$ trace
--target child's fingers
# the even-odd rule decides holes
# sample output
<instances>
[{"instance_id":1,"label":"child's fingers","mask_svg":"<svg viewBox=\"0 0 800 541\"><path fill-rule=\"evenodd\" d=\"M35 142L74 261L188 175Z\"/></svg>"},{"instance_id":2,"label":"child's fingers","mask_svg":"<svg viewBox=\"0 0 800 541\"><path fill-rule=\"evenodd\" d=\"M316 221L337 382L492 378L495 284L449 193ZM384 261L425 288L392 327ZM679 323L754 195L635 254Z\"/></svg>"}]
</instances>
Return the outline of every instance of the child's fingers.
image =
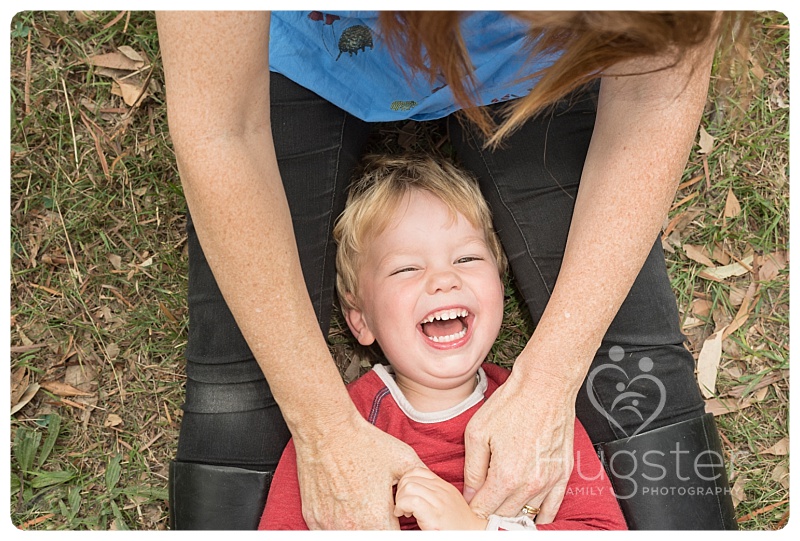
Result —
<instances>
[{"instance_id":1,"label":"child's fingers","mask_svg":"<svg viewBox=\"0 0 800 541\"><path fill-rule=\"evenodd\" d=\"M394 515L398 517L403 516L409 517L419 512L436 506L438 501L436 490L426 483L424 478L421 483L414 480L409 480L401 488L399 485L395 498L395 504Z\"/></svg>"},{"instance_id":2,"label":"child's fingers","mask_svg":"<svg viewBox=\"0 0 800 541\"><path fill-rule=\"evenodd\" d=\"M404 474L398 482L397 489L398 493L409 483L434 483L442 480L437 475L427 468L414 468Z\"/></svg>"}]
</instances>

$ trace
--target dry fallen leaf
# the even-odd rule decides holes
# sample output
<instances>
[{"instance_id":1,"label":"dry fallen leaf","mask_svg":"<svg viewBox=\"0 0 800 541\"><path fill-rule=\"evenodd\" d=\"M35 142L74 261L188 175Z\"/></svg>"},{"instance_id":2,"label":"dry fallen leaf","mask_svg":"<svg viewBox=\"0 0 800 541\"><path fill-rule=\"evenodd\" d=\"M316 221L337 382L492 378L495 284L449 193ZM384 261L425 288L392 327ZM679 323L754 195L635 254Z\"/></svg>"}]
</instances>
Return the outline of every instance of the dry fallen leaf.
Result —
<instances>
[{"instance_id":1,"label":"dry fallen leaf","mask_svg":"<svg viewBox=\"0 0 800 541\"><path fill-rule=\"evenodd\" d=\"M705 401L705 413L711 413L715 416L717 416L733 412L743 409L752 405L752 401L748 399L743 400L735 398L714 398Z\"/></svg>"},{"instance_id":2,"label":"dry fallen leaf","mask_svg":"<svg viewBox=\"0 0 800 541\"><path fill-rule=\"evenodd\" d=\"M743 373L741 369L735 364L730 364L724 367L723 366L723 371L734 380L737 380L742 377Z\"/></svg>"},{"instance_id":3,"label":"dry fallen leaf","mask_svg":"<svg viewBox=\"0 0 800 541\"><path fill-rule=\"evenodd\" d=\"M712 302L708 300L704 299L694 299L691 305L691 312L695 315L701 317L705 317L709 315L711 311L712 306Z\"/></svg>"},{"instance_id":4,"label":"dry fallen leaf","mask_svg":"<svg viewBox=\"0 0 800 541\"><path fill-rule=\"evenodd\" d=\"M131 60L138 63L144 64L146 61L139 53L129 46L123 45L117 48L120 53L121 53Z\"/></svg>"},{"instance_id":5,"label":"dry fallen leaf","mask_svg":"<svg viewBox=\"0 0 800 541\"><path fill-rule=\"evenodd\" d=\"M68 384L56 381L50 381L46 382L42 382L40 387L56 395L64 397L79 396L89 396L92 394L80 390Z\"/></svg>"},{"instance_id":6,"label":"dry fallen leaf","mask_svg":"<svg viewBox=\"0 0 800 541\"><path fill-rule=\"evenodd\" d=\"M780 270L783 270L786 266L786 257L785 252L778 251L764 256L758 275L759 280L766 281L772 280L778 276Z\"/></svg>"},{"instance_id":7,"label":"dry fallen leaf","mask_svg":"<svg viewBox=\"0 0 800 541\"><path fill-rule=\"evenodd\" d=\"M129 72L136 71L144 66L144 62L133 60L121 52L115 51L116 52L105 53L91 56L87 58L87 63L94 66L119 70L123 70Z\"/></svg>"},{"instance_id":8,"label":"dry fallen leaf","mask_svg":"<svg viewBox=\"0 0 800 541\"><path fill-rule=\"evenodd\" d=\"M728 265L731 259L730 256L724 248L720 243L715 243L715 244L712 250L711 257L715 260L722 265Z\"/></svg>"},{"instance_id":9,"label":"dry fallen leaf","mask_svg":"<svg viewBox=\"0 0 800 541\"><path fill-rule=\"evenodd\" d=\"M724 334L723 339L730 335L746 323L750 315L751 310L756 303L754 300L758 287L756 283L751 282L739 308L731 323L727 327Z\"/></svg>"},{"instance_id":10,"label":"dry fallen leaf","mask_svg":"<svg viewBox=\"0 0 800 541\"><path fill-rule=\"evenodd\" d=\"M741 206L738 200L733 192L732 188L729 188L723 213L724 218L731 218L741 213Z\"/></svg>"},{"instance_id":11,"label":"dry fallen leaf","mask_svg":"<svg viewBox=\"0 0 800 541\"><path fill-rule=\"evenodd\" d=\"M713 267L707 268L699 272L698 275L702 278L720 282L728 278L735 276L740 276L746 274L750 270L737 261L729 265L718 267ZM754 257L751 255L743 259L742 262L747 265L751 265Z\"/></svg>"},{"instance_id":12,"label":"dry fallen leaf","mask_svg":"<svg viewBox=\"0 0 800 541\"><path fill-rule=\"evenodd\" d=\"M112 265L115 269L116 270L121 270L122 266L122 258L119 256L115 254L108 254L107 257Z\"/></svg>"},{"instance_id":13,"label":"dry fallen leaf","mask_svg":"<svg viewBox=\"0 0 800 541\"><path fill-rule=\"evenodd\" d=\"M104 423L104 427L114 427L123 424L123 420L118 414L109 413Z\"/></svg>"},{"instance_id":14,"label":"dry fallen leaf","mask_svg":"<svg viewBox=\"0 0 800 541\"><path fill-rule=\"evenodd\" d=\"M741 502L745 500L745 496L744 487L747 482L747 478L743 475L740 474L737 478L734 484L731 488L731 496L733 503L735 509Z\"/></svg>"},{"instance_id":15,"label":"dry fallen leaf","mask_svg":"<svg viewBox=\"0 0 800 541\"><path fill-rule=\"evenodd\" d=\"M12 415L20 410L31 401L41 387L38 383L31 383L27 388L17 403L12 406L10 415Z\"/></svg>"},{"instance_id":16,"label":"dry fallen leaf","mask_svg":"<svg viewBox=\"0 0 800 541\"><path fill-rule=\"evenodd\" d=\"M709 154L713 149L714 141L714 137L708 134L706 130L701 126L699 136L699 147L700 145L699 154Z\"/></svg>"},{"instance_id":17,"label":"dry fallen leaf","mask_svg":"<svg viewBox=\"0 0 800 541\"><path fill-rule=\"evenodd\" d=\"M742 303L746 293L746 289L733 285L731 285L729 293L729 300L730 304L734 307L739 307Z\"/></svg>"},{"instance_id":18,"label":"dry fallen leaf","mask_svg":"<svg viewBox=\"0 0 800 541\"><path fill-rule=\"evenodd\" d=\"M95 11L89 10L85 10L83 11L75 11L74 14L77 21L81 23L85 23L97 17Z\"/></svg>"},{"instance_id":19,"label":"dry fallen leaf","mask_svg":"<svg viewBox=\"0 0 800 541\"><path fill-rule=\"evenodd\" d=\"M721 344L724 332L727 327L724 327L707 338L703 345L697 360L697 377L702 393L705 398L710 398L714 396L718 369L722 352L722 346Z\"/></svg>"},{"instance_id":20,"label":"dry fallen leaf","mask_svg":"<svg viewBox=\"0 0 800 541\"><path fill-rule=\"evenodd\" d=\"M122 80L114 79L112 86L112 94L117 95L122 97L127 106L134 106L139 100L141 98L146 95L146 90L143 81L132 79L128 80Z\"/></svg>"},{"instance_id":21,"label":"dry fallen leaf","mask_svg":"<svg viewBox=\"0 0 800 541\"><path fill-rule=\"evenodd\" d=\"M758 390L754 393L752 395L754 403L755 402L759 402L763 401L766 397L769 391L769 387L762 387L762 388Z\"/></svg>"},{"instance_id":22,"label":"dry fallen leaf","mask_svg":"<svg viewBox=\"0 0 800 541\"><path fill-rule=\"evenodd\" d=\"M12 372L11 377L11 405L12 407L18 403L20 399L24 394L28 387L30 382L30 375L27 367L21 366Z\"/></svg>"},{"instance_id":23,"label":"dry fallen leaf","mask_svg":"<svg viewBox=\"0 0 800 541\"><path fill-rule=\"evenodd\" d=\"M117 358L120 352L119 346L115 343L111 343L106 346L106 353L109 359L113 361Z\"/></svg>"},{"instance_id":24,"label":"dry fallen leaf","mask_svg":"<svg viewBox=\"0 0 800 541\"><path fill-rule=\"evenodd\" d=\"M789 469L782 463L775 466L771 475L771 480L778 482L783 487L788 490L789 486Z\"/></svg>"},{"instance_id":25,"label":"dry fallen leaf","mask_svg":"<svg viewBox=\"0 0 800 541\"><path fill-rule=\"evenodd\" d=\"M789 437L784 437L774 445L767 449L760 451L761 454L769 454L777 456L783 456L788 454L789 450Z\"/></svg>"},{"instance_id":26,"label":"dry fallen leaf","mask_svg":"<svg viewBox=\"0 0 800 541\"><path fill-rule=\"evenodd\" d=\"M715 267L714 262L709 258L707 250L703 247L693 245L684 243L682 247L687 257L696 262L709 267Z\"/></svg>"},{"instance_id":27,"label":"dry fallen leaf","mask_svg":"<svg viewBox=\"0 0 800 541\"><path fill-rule=\"evenodd\" d=\"M685 331L697 327L703 326L706 324L703 320L689 316L690 317L686 317L681 328Z\"/></svg>"}]
</instances>

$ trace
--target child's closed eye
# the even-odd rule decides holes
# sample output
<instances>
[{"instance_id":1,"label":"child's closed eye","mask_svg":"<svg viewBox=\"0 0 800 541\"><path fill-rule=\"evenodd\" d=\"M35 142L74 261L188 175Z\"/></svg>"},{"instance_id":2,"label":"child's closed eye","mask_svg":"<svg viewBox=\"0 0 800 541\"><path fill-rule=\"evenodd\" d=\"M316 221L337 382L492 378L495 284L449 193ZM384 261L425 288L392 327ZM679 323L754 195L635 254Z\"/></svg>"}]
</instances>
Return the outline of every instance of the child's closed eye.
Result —
<instances>
[{"instance_id":1,"label":"child's closed eye","mask_svg":"<svg viewBox=\"0 0 800 541\"><path fill-rule=\"evenodd\" d=\"M418 268L414 267L405 267L392 271L389 276L393 276L402 273L408 272L412 272L418 270Z\"/></svg>"},{"instance_id":2,"label":"child's closed eye","mask_svg":"<svg viewBox=\"0 0 800 541\"><path fill-rule=\"evenodd\" d=\"M467 263L475 261L483 261L484 259L483 257L475 256L467 256L459 258L455 262L456 264L463 263Z\"/></svg>"}]
</instances>

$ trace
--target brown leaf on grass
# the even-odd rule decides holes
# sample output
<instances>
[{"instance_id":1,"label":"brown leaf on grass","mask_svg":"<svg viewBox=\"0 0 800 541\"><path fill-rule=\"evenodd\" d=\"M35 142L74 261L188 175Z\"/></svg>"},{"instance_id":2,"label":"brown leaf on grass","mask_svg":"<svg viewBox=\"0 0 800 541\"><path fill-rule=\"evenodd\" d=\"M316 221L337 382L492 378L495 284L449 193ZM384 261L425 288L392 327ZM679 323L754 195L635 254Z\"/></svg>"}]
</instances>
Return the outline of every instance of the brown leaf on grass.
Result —
<instances>
[{"instance_id":1,"label":"brown leaf on grass","mask_svg":"<svg viewBox=\"0 0 800 541\"><path fill-rule=\"evenodd\" d=\"M111 263L115 270L121 270L122 266L122 258L119 256L115 254L107 254L107 257L110 263Z\"/></svg>"},{"instance_id":2,"label":"brown leaf on grass","mask_svg":"<svg viewBox=\"0 0 800 541\"><path fill-rule=\"evenodd\" d=\"M708 337L704 342L697 361L697 379L702 393L705 398L712 398L715 393L716 382L719 364L721 359L722 349L721 341L726 327Z\"/></svg>"},{"instance_id":3,"label":"brown leaf on grass","mask_svg":"<svg viewBox=\"0 0 800 541\"><path fill-rule=\"evenodd\" d=\"M715 267L714 262L709 257L707 250L703 247L684 243L682 247L687 257L696 262L709 267Z\"/></svg>"},{"instance_id":4,"label":"brown leaf on grass","mask_svg":"<svg viewBox=\"0 0 800 541\"><path fill-rule=\"evenodd\" d=\"M50 519L56 515L53 513L48 513L46 514L26 521L19 526L19 529L24 530L32 526L37 525Z\"/></svg>"},{"instance_id":5,"label":"brown leaf on grass","mask_svg":"<svg viewBox=\"0 0 800 541\"><path fill-rule=\"evenodd\" d=\"M735 364L730 364L723 367L723 371L730 377L735 380L738 380L743 374L742 370Z\"/></svg>"},{"instance_id":6,"label":"brown leaf on grass","mask_svg":"<svg viewBox=\"0 0 800 541\"><path fill-rule=\"evenodd\" d=\"M740 262L735 262L725 266L707 268L699 272L698 276L702 278L714 281L721 282L728 278L736 276L741 276L751 271ZM751 265L754 257L751 255L741 260L746 265Z\"/></svg>"},{"instance_id":7,"label":"brown leaf on grass","mask_svg":"<svg viewBox=\"0 0 800 541\"><path fill-rule=\"evenodd\" d=\"M731 488L731 496L733 503L735 509L741 502L745 500L745 496L744 487L747 482L746 476L740 474L737 478L734 484Z\"/></svg>"},{"instance_id":8,"label":"brown leaf on grass","mask_svg":"<svg viewBox=\"0 0 800 541\"><path fill-rule=\"evenodd\" d=\"M58 396L66 397L77 396L90 396L92 393L82 391L68 384L56 381L50 381L46 382L42 382L40 387Z\"/></svg>"},{"instance_id":9,"label":"brown leaf on grass","mask_svg":"<svg viewBox=\"0 0 800 541\"><path fill-rule=\"evenodd\" d=\"M138 78L123 79L114 79L111 90L112 94L120 96L127 105L133 107L140 99L146 97L147 91L144 85L144 81Z\"/></svg>"},{"instance_id":10,"label":"brown leaf on grass","mask_svg":"<svg viewBox=\"0 0 800 541\"><path fill-rule=\"evenodd\" d=\"M142 55L129 46L123 45L117 48L119 52L131 60L137 63L146 64L146 59Z\"/></svg>"},{"instance_id":11,"label":"brown leaf on grass","mask_svg":"<svg viewBox=\"0 0 800 541\"><path fill-rule=\"evenodd\" d=\"M123 70L127 72L136 71L144 66L145 62L142 60L137 61L132 59L128 56L119 51L95 55L87 57L87 63L97 67L108 68L116 70Z\"/></svg>"},{"instance_id":12,"label":"brown leaf on grass","mask_svg":"<svg viewBox=\"0 0 800 541\"><path fill-rule=\"evenodd\" d=\"M75 11L74 14L77 21L81 23L85 23L97 17L95 11L89 10L85 10L83 11Z\"/></svg>"},{"instance_id":13,"label":"brown leaf on grass","mask_svg":"<svg viewBox=\"0 0 800 541\"><path fill-rule=\"evenodd\" d=\"M31 401L41 387L38 383L30 383L27 388L17 403L12 406L11 411L11 415L15 414Z\"/></svg>"},{"instance_id":14,"label":"brown leaf on grass","mask_svg":"<svg viewBox=\"0 0 800 541\"><path fill-rule=\"evenodd\" d=\"M691 306L691 312L695 315L701 317L705 317L709 315L711 311L712 305L712 301L705 299L698 299L693 299Z\"/></svg>"},{"instance_id":15,"label":"brown leaf on grass","mask_svg":"<svg viewBox=\"0 0 800 541\"><path fill-rule=\"evenodd\" d=\"M777 456L783 456L788 455L789 449L789 437L784 437L774 445L766 449L760 451L761 454L769 454Z\"/></svg>"},{"instance_id":16,"label":"brown leaf on grass","mask_svg":"<svg viewBox=\"0 0 800 541\"><path fill-rule=\"evenodd\" d=\"M20 399L24 394L28 387L30 382L30 375L27 367L22 366L11 372L11 398L10 402L12 407L18 403Z\"/></svg>"},{"instance_id":17,"label":"brown leaf on grass","mask_svg":"<svg viewBox=\"0 0 800 541\"><path fill-rule=\"evenodd\" d=\"M778 276L780 270L785 268L787 263L786 258L786 253L782 251L777 251L764 256L762 260L762 264L759 269L758 276L759 280L764 281L772 280Z\"/></svg>"},{"instance_id":18,"label":"brown leaf on grass","mask_svg":"<svg viewBox=\"0 0 800 541\"><path fill-rule=\"evenodd\" d=\"M113 361L119 356L120 350L119 346L115 343L111 343L106 346L106 353L109 359Z\"/></svg>"},{"instance_id":19,"label":"brown leaf on grass","mask_svg":"<svg viewBox=\"0 0 800 541\"><path fill-rule=\"evenodd\" d=\"M733 285L731 285L729 293L729 300L730 304L734 307L739 307L742 303L746 294L746 289Z\"/></svg>"},{"instance_id":20,"label":"brown leaf on grass","mask_svg":"<svg viewBox=\"0 0 800 541\"><path fill-rule=\"evenodd\" d=\"M785 489L789 489L789 471L787 467L783 463L779 463L781 464L776 465L772 472L771 476L771 480L777 482Z\"/></svg>"},{"instance_id":21,"label":"brown leaf on grass","mask_svg":"<svg viewBox=\"0 0 800 541\"><path fill-rule=\"evenodd\" d=\"M731 218L736 216L741 213L741 206L738 200L733 192L732 188L729 187L728 193L726 199L723 215L724 218Z\"/></svg>"},{"instance_id":22,"label":"brown leaf on grass","mask_svg":"<svg viewBox=\"0 0 800 541\"><path fill-rule=\"evenodd\" d=\"M663 234L665 237L670 236L673 232L677 232L680 235L693 220L703 213L702 209L695 207L690 207L690 208L675 215L668 223L664 230Z\"/></svg>"},{"instance_id":23,"label":"brown leaf on grass","mask_svg":"<svg viewBox=\"0 0 800 541\"><path fill-rule=\"evenodd\" d=\"M769 391L769 387L767 386L768 387L763 387L754 393L752 395L754 403L755 402L762 402L766 397Z\"/></svg>"},{"instance_id":24,"label":"brown leaf on grass","mask_svg":"<svg viewBox=\"0 0 800 541\"><path fill-rule=\"evenodd\" d=\"M104 423L104 427L113 427L118 426L123 424L123 420L118 414L109 413Z\"/></svg>"},{"instance_id":25,"label":"brown leaf on grass","mask_svg":"<svg viewBox=\"0 0 800 541\"><path fill-rule=\"evenodd\" d=\"M714 142L715 138L708 134L706 130L701 125L699 135L699 144L700 148L698 152L701 154L709 154L713 150Z\"/></svg>"},{"instance_id":26,"label":"brown leaf on grass","mask_svg":"<svg viewBox=\"0 0 800 541\"><path fill-rule=\"evenodd\" d=\"M736 386L729 389L727 394L732 397L739 398L757 391L785 378L781 370L776 370L762 378L756 383L749 383Z\"/></svg>"},{"instance_id":27,"label":"brown leaf on grass","mask_svg":"<svg viewBox=\"0 0 800 541\"><path fill-rule=\"evenodd\" d=\"M714 398L705 400L705 413L711 413L715 416L717 416L733 412L746 408L752 405L753 401L746 399L743 400L734 398Z\"/></svg>"},{"instance_id":28,"label":"brown leaf on grass","mask_svg":"<svg viewBox=\"0 0 800 541\"><path fill-rule=\"evenodd\" d=\"M754 298L758 289L757 283L751 282L739 308L731 323L727 326L723 335L723 339L729 336L747 322L751 311L756 302Z\"/></svg>"},{"instance_id":29,"label":"brown leaf on grass","mask_svg":"<svg viewBox=\"0 0 800 541\"><path fill-rule=\"evenodd\" d=\"M722 265L728 265L731 260L730 256L724 248L720 243L715 243L710 257Z\"/></svg>"}]
</instances>

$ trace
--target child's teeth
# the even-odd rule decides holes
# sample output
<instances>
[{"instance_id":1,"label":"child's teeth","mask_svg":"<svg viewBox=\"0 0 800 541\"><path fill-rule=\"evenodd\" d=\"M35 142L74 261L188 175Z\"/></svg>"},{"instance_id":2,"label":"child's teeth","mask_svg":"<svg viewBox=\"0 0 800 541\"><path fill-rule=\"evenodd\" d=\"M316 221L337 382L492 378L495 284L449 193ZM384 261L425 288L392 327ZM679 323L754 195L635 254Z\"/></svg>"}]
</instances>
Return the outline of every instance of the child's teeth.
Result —
<instances>
[{"instance_id":1,"label":"child's teeth","mask_svg":"<svg viewBox=\"0 0 800 541\"><path fill-rule=\"evenodd\" d=\"M453 341L464 337L466 333L466 329L461 329L463 330L458 333L440 337L430 337L431 340L437 343L444 343Z\"/></svg>"}]
</instances>

